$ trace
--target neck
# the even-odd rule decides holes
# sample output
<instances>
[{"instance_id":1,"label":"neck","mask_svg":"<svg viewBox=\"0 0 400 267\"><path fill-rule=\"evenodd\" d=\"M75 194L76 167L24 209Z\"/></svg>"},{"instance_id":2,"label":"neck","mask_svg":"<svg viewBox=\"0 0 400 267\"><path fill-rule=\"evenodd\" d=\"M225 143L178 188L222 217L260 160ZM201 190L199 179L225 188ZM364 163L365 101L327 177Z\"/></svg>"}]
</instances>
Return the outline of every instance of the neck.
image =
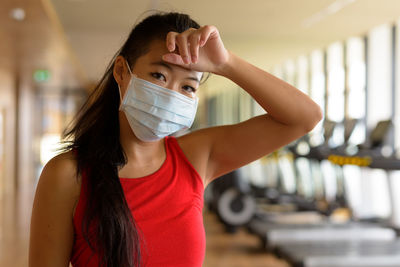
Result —
<instances>
[{"instance_id":1,"label":"neck","mask_svg":"<svg viewBox=\"0 0 400 267\"><path fill-rule=\"evenodd\" d=\"M154 160L158 155L163 154L164 148L164 139L152 142L144 142L137 138L130 127L129 123L124 113L121 111L119 112L120 130L120 139L121 145L128 159L128 163L134 161L138 163L143 162L147 162L150 160Z\"/></svg>"}]
</instances>

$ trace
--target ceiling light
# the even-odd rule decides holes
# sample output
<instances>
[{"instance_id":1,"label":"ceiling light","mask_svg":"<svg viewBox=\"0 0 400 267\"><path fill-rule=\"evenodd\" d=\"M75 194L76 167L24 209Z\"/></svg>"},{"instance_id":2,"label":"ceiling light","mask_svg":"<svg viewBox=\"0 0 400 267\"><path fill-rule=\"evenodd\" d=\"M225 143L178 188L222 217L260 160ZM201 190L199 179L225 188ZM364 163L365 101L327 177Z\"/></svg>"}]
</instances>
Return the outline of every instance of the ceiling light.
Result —
<instances>
[{"instance_id":1,"label":"ceiling light","mask_svg":"<svg viewBox=\"0 0 400 267\"><path fill-rule=\"evenodd\" d=\"M325 8L306 19L302 22L302 26L305 28L311 27L313 25L319 22L327 17L336 13L350 4L356 1L357 0L337 0Z\"/></svg>"},{"instance_id":2,"label":"ceiling light","mask_svg":"<svg viewBox=\"0 0 400 267\"><path fill-rule=\"evenodd\" d=\"M10 12L10 17L15 20L19 21L23 21L25 18L25 10L21 8L13 8Z\"/></svg>"}]
</instances>

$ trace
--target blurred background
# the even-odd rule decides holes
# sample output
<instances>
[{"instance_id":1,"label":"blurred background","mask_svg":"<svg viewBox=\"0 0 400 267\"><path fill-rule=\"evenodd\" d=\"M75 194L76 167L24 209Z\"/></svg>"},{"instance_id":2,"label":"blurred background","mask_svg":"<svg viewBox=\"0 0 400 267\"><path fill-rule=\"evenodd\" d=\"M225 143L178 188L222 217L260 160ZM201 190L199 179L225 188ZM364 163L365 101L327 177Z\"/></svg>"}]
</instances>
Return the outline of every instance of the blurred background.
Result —
<instances>
[{"instance_id":1,"label":"blurred background","mask_svg":"<svg viewBox=\"0 0 400 267\"><path fill-rule=\"evenodd\" d=\"M63 131L83 103L136 22L148 15L147 10L178 11L188 13L201 24L216 25L227 48L248 61L292 84L313 98L323 109L325 117L312 132L287 146L213 182L205 192L204 222L207 235L207 250L204 266L377 266L400 266L400 151L400 72L400 0L250 0L245 2L233 0L210 1L158 0L1 0L0 8L0 266L27 266L30 218L34 194L41 170L48 160L54 156ZM193 129L240 122L265 111L243 90L229 80L212 75L199 91L200 103Z\"/></svg>"}]
</instances>

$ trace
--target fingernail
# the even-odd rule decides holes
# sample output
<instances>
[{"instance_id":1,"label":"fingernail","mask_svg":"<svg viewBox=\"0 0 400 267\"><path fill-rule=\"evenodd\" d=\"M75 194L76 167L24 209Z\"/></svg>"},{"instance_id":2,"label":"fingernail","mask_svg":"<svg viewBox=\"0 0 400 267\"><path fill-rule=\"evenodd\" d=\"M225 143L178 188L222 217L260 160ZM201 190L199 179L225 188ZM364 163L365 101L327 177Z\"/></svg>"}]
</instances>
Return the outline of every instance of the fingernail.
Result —
<instances>
[{"instance_id":1,"label":"fingernail","mask_svg":"<svg viewBox=\"0 0 400 267\"><path fill-rule=\"evenodd\" d=\"M171 43L168 44L168 49L170 52L174 50L173 44Z\"/></svg>"},{"instance_id":2,"label":"fingernail","mask_svg":"<svg viewBox=\"0 0 400 267\"><path fill-rule=\"evenodd\" d=\"M196 63L197 61L197 57L196 56L192 56L191 58L193 63Z\"/></svg>"},{"instance_id":3,"label":"fingernail","mask_svg":"<svg viewBox=\"0 0 400 267\"><path fill-rule=\"evenodd\" d=\"M189 57L187 56L183 56L183 60L185 64L189 64Z\"/></svg>"}]
</instances>

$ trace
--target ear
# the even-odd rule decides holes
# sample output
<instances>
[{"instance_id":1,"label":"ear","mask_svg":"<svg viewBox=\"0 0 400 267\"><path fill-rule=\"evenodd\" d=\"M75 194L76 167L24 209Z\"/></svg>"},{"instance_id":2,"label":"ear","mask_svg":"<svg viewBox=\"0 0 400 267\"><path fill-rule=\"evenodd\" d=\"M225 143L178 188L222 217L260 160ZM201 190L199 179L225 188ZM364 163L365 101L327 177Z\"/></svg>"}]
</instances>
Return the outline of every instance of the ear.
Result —
<instances>
[{"instance_id":1,"label":"ear","mask_svg":"<svg viewBox=\"0 0 400 267\"><path fill-rule=\"evenodd\" d=\"M125 58L120 55L115 59L113 70L113 74L115 81L120 85L118 86L123 87L123 84L127 81L125 81L127 78L126 74L128 71L126 66L126 62Z\"/></svg>"}]
</instances>

